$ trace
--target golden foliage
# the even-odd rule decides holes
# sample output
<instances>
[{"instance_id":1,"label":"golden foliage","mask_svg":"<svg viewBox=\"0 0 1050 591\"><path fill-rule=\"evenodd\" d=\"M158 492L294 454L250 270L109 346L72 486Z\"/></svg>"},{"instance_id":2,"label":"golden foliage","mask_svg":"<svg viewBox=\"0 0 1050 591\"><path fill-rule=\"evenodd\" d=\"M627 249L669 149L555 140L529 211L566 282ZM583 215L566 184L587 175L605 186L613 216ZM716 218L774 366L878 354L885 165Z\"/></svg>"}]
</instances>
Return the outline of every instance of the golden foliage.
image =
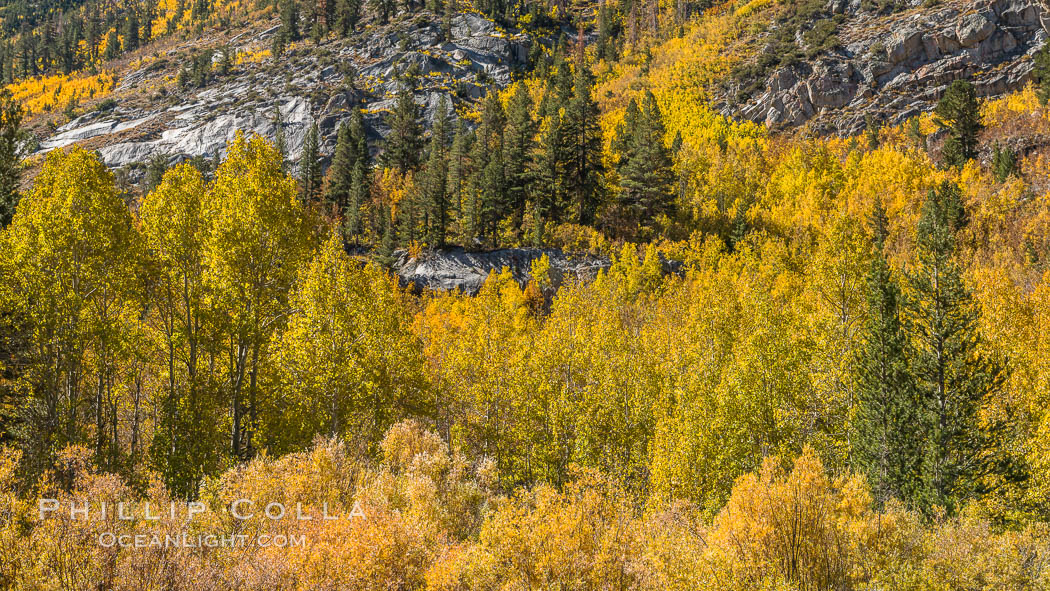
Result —
<instances>
[{"instance_id":1,"label":"golden foliage","mask_svg":"<svg viewBox=\"0 0 1050 591\"><path fill-rule=\"evenodd\" d=\"M116 80L114 74L105 71L94 75L87 75L76 73L70 75L58 74L23 80L6 86L16 100L19 101L30 115L51 112L65 108L67 104L103 97L109 94L114 88Z\"/></svg>"}]
</instances>

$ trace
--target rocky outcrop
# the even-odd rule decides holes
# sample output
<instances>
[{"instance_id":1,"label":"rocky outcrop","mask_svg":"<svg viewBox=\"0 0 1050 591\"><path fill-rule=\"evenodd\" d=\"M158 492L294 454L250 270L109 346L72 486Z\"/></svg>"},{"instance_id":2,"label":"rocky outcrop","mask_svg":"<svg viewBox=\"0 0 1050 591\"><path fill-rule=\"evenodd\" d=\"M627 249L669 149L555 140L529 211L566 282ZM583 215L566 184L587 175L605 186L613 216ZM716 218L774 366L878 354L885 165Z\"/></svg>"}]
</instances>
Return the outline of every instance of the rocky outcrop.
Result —
<instances>
[{"instance_id":1,"label":"rocky outcrop","mask_svg":"<svg viewBox=\"0 0 1050 591\"><path fill-rule=\"evenodd\" d=\"M772 128L808 123L816 132L852 135L864 129L866 116L886 123L897 123L933 107L951 81L963 78L973 80L981 96L993 96L1021 88L1029 79L1034 55L1048 39L1048 9L1038 0L972 0L943 3L930 7L925 3L892 15L865 14L859 0L832 0L828 12L840 12L846 16L837 33L842 46L812 59L776 70L768 77L765 89L738 106L723 100L723 113L756 121Z\"/></svg>"},{"instance_id":2,"label":"rocky outcrop","mask_svg":"<svg viewBox=\"0 0 1050 591\"><path fill-rule=\"evenodd\" d=\"M611 262L606 258L589 255L570 256L557 249L512 248L483 252L469 252L462 249L451 249L424 253L417 258L410 256L407 251L397 251L393 268L405 286L410 286L415 290L460 291L470 295L475 295L489 275L507 269L521 285L525 285L531 277L531 263L546 255L550 262L550 273L552 282L556 287L567 281L592 281L600 271L609 268Z\"/></svg>"},{"instance_id":3,"label":"rocky outcrop","mask_svg":"<svg viewBox=\"0 0 1050 591\"><path fill-rule=\"evenodd\" d=\"M321 154L327 159L334 151L336 130L354 108L364 109L369 133L374 141L388 133L383 114L392 108L400 85L398 74L412 68L418 76L415 97L429 123L443 95L452 105L481 99L490 87L500 88L511 82L512 71L525 65L530 41L526 36L503 33L491 21L471 12L458 15L452 21L450 42L443 39L439 17L426 13L401 18L387 27L374 27L352 40L319 45L305 44L279 58L241 64L234 75L219 78L200 90L144 95L174 73L149 63L123 76L114 94L117 105L107 110L90 112L61 127L40 143L40 153L78 143L98 150L107 165L118 168L145 162L160 154L175 162L188 158L222 156L226 145L239 130L272 138L276 137L275 110L279 109L288 154L293 160L300 152L309 126L316 120L321 133ZM222 44L233 51L265 48L277 28L268 25L259 30L246 32ZM163 60L176 66L206 40L171 49Z\"/></svg>"},{"instance_id":4,"label":"rocky outcrop","mask_svg":"<svg viewBox=\"0 0 1050 591\"><path fill-rule=\"evenodd\" d=\"M601 270L607 270L612 264L608 258L585 254L569 254L557 249L514 248L480 252L473 252L458 248L427 252L415 257L404 251L396 251L393 269L398 275L403 286L410 288L419 293L424 290L445 291L458 291L475 296L489 275L507 269L522 287L531 279L531 267L533 262L546 255L550 263L550 280L555 288L567 283L593 281ZM676 261L662 260L664 274L682 274L682 264ZM369 252L358 252L361 257L369 257Z\"/></svg>"}]
</instances>

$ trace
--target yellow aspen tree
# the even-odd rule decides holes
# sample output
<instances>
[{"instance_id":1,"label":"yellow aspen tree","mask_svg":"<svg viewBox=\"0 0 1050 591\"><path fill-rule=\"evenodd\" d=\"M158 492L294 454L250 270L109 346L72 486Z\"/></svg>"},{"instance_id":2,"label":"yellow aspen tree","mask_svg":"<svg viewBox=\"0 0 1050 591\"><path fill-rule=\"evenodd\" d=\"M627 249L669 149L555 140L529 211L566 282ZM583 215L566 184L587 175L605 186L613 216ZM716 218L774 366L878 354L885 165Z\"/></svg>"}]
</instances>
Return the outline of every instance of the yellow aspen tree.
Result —
<instances>
[{"instance_id":1,"label":"yellow aspen tree","mask_svg":"<svg viewBox=\"0 0 1050 591\"><path fill-rule=\"evenodd\" d=\"M77 147L65 153L56 151L49 154L31 192L21 202L11 225L3 235L0 258L5 268L4 306L26 338L24 385L31 399L25 406L28 431L21 437L41 470L61 445L73 443L91 443L97 464L116 470L138 445L139 409L127 400L129 379L121 374L137 334L133 325L141 308L143 277L141 245L129 212L114 186L113 177L95 154ZM122 418L131 420L130 433L122 431Z\"/></svg>"},{"instance_id":2,"label":"yellow aspen tree","mask_svg":"<svg viewBox=\"0 0 1050 591\"><path fill-rule=\"evenodd\" d=\"M254 436L258 423L259 374L270 338L281 329L288 315L288 295L314 240L313 233L298 199L294 180L286 176L282 168L282 157L276 148L257 135L250 139L239 133L228 148L227 157L218 170L207 200L209 222L205 238L204 257L205 265L204 282L226 323L222 354L227 373L224 386L231 413L231 452L237 457L250 456L256 452Z\"/></svg>"},{"instance_id":3,"label":"yellow aspen tree","mask_svg":"<svg viewBox=\"0 0 1050 591\"><path fill-rule=\"evenodd\" d=\"M832 453L825 460L834 465L845 461L848 455L848 427L855 400L855 360L866 315L865 276L871 255L870 240L857 220L845 214L837 214L832 216L825 230L819 238L807 270L805 291L800 302L808 319L808 331L814 347L810 371L813 379L814 401L833 432L829 441Z\"/></svg>"},{"instance_id":4,"label":"yellow aspen tree","mask_svg":"<svg viewBox=\"0 0 1050 591\"><path fill-rule=\"evenodd\" d=\"M366 451L372 451L392 423L409 416L427 417L432 411L423 377L422 350L411 330L396 279L374 265L350 260L336 235L331 236L305 268L291 296L289 322L275 343L270 369L273 375L262 413L262 439L275 454L308 447L316 434L345 437L363 444Z\"/></svg>"},{"instance_id":5,"label":"yellow aspen tree","mask_svg":"<svg viewBox=\"0 0 1050 591\"><path fill-rule=\"evenodd\" d=\"M157 335L159 360L163 365L164 389L160 402L160 419L154 434L153 461L161 470L169 487L178 494L192 496L203 478L219 469L225 423L218 394L219 375L214 371L217 315L204 283L205 265L205 238L209 225L208 188L202 174L190 164L182 164L166 173L161 183L143 201L139 210L140 226L156 272L156 281L152 295L157 310L149 318L151 327Z\"/></svg>"}]
</instances>

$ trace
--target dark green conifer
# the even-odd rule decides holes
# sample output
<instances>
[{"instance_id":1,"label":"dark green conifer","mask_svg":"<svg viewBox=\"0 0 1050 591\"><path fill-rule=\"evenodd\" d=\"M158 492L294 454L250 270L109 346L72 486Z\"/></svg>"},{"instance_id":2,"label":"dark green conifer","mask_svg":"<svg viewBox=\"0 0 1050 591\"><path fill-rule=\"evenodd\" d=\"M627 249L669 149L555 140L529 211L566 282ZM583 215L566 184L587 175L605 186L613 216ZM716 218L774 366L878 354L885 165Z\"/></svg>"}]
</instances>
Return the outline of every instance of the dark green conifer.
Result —
<instances>
[{"instance_id":1,"label":"dark green conifer","mask_svg":"<svg viewBox=\"0 0 1050 591\"><path fill-rule=\"evenodd\" d=\"M356 162L355 163L356 152L351 144L351 138L349 126L344 122L338 126L335 151L329 168L326 201L340 212L348 205L351 182Z\"/></svg>"},{"instance_id":2,"label":"dark green conifer","mask_svg":"<svg viewBox=\"0 0 1050 591\"><path fill-rule=\"evenodd\" d=\"M924 412L919 403L908 363L908 340L902 324L902 295L884 252L888 232L888 218L880 200L876 200L871 220L874 251L866 278L866 294L868 312L857 360L857 408L853 426L853 460L857 470L867 476L876 502L881 505L892 497L914 504L922 474Z\"/></svg>"},{"instance_id":3,"label":"dark green conifer","mask_svg":"<svg viewBox=\"0 0 1050 591\"><path fill-rule=\"evenodd\" d=\"M21 126L24 115L24 111L18 102L14 100L9 89L0 89L0 227L6 227L11 221L20 198L19 187L21 175L21 162L26 153L28 134Z\"/></svg>"},{"instance_id":4,"label":"dark green conifer","mask_svg":"<svg viewBox=\"0 0 1050 591\"><path fill-rule=\"evenodd\" d=\"M472 134L462 121L456 127L449 154L447 190L449 197L449 208L458 214L462 209L462 202L470 174L469 165L469 155L471 151L471 144Z\"/></svg>"},{"instance_id":5,"label":"dark green conifer","mask_svg":"<svg viewBox=\"0 0 1050 591\"><path fill-rule=\"evenodd\" d=\"M299 10L297 0L282 0L280 17L281 27L277 34L287 43L295 42L301 40L301 33L299 27Z\"/></svg>"},{"instance_id":6,"label":"dark green conifer","mask_svg":"<svg viewBox=\"0 0 1050 591\"><path fill-rule=\"evenodd\" d=\"M435 114L432 132L427 152L427 161L421 178L425 239L429 245L437 247L444 245L448 223L448 198L447 185L449 169L448 134L449 118L447 98L442 97Z\"/></svg>"},{"instance_id":7,"label":"dark green conifer","mask_svg":"<svg viewBox=\"0 0 1050 591\"><path fill-rule=\"evenodd\" d=\"M544 129L539 138L538 155L534 163L533 177L542 190L538 192L537 201L538 210L536 215L542 219L560 223L567 217L569 208L569 198L566 183L567 172L570 162L562 105L558 101L552 87L548 87L541 109L544 120Z\"/></svg>"},{"instance_id":8,"label":"dark green conifer","mask_svg":"<svg viewBox=\"0 0 1050 591\"><path fill-rule=\"evenodd\" d=\"M513 228L521 228L524 221L526 205L529 200L533 185L536 126L532 113L532 99L524 84L518 84L508 103L507 114L507 124L504 134L504 159L507 200L502 210L511 216Z\"/></svg>"},{"instance_id":9,"label":"dark green conifer","mask_svg":"<svg viewBox=\"0 0 1050 591\"><path fill-rule=\"evenodd\" d=\"M318 201L321 195L322 181L322 174L319 150L319 131L315 121L309 129L306 136L299 162L299 175L301 196L305 203Z\"/></svg>"},{"instance_id":10,"label":"dark green conifer","mask_svg":"<svg viewBox=\"0 0 1050 591\"><path fill-rule=\"evenodd\" d=\"M1001 183L1006 181L1008 177L1016 172L1016 167L1017 163L1016 154L1008 147L1003 147L997 141L993 151L992 164L992 171L997 181Z\"/></svg>"},{"instance_id":11,"label":"dark green conifer","mask_svg":"<svg viewBox=\"0 0 1050 591\"><path fill-rule=\"evenodd\" d=\"M564 120L569 160L566 172L566 187L573 203L575 222L582 225L592 224L598 206L601 187L600 181L603 170L601 158L602 148L601 130L599 124L600 111L592 93L594 80L582 56L577 61L573 95L565 110L566 115Z\"/></svg>"},{"instance_id":12,"label":"dark green conifer","mask_svg":"<svg viewBox=\"0 0 1050 591\"><path fill-rule=\"evenodd\" d=\"M473 167L468 194L471 198L468 213L468 223L461 226L470 230L467 236L469 242L479 239L483 241L489 239L495 240L500 212L498 207L506 202L506 186L503 159L503 130L506 123L505 113L497 95L493 92L488 95L482 107L481 123L476 131L471 160Z\"/></svg>"},{"instance_id":13,"label":"dark green conifer","mask_svg":"<svg viewBox=\"0 0 1050 591\"><path fill-rule=\"evenodd\" d=\"M942 151L944 161L947 166L960 166L977 155L977 146L978 134L983 127L975 88L969 81L956 80L949 87L935 109L935 123L948 131L948 137L945 141Z\"/></svg>"},{"instance_id":14,"label":"dark green conifer","mask_svg":"<svg viewBox=\"0 0 1050 591\"><path fill-rule=\"evenodd\" d=\"M411 88L406 85L399 92L394 110L387 120L390 130L389 134L385 139L385 147L382 157L384 165L396 169L402 174L418 167L423 146L423 132L420 120L420 109L414 100Z\"/></svg>"},{"instance_id":15,"label":"dark green conifer","mask_svg":"<svg viewBox=\"0 0 1050 591\"><path fill-rule=\"evenodd\" d=\"M644 233L652 232L656 217L672 213L674 201L674 181L673 162L670 151L663 142L666 131L653 93L647 93L641 111L636 107L629 106L625 124L621 131L627 137L618 136L618 142L622 150L619 165L620 191L617 205L622 211L627 223L626 232L638 228Z\"/></svg>"},{"instance_id":16,"label":"dark green conifer","mask_svg":"<svg viewBox=\"0 0 1050 591\"><path fill-rule=\"evenodd\" d=\"M984 461L986 448L978 414L984 400L1000 389L1004 376L1003 367L984 352L978 328L979 313L963 280L956 258L956 234L967 222L958 186L946 181L930 194L923 207L917 231L917 264L908 277L912 341L915 351L912 366L921 409L924 414L926 445L923 466L923 502L928 507L941 504L951 510L980 492L980 480L987 467Z\"/></svg>"}]
</instances>

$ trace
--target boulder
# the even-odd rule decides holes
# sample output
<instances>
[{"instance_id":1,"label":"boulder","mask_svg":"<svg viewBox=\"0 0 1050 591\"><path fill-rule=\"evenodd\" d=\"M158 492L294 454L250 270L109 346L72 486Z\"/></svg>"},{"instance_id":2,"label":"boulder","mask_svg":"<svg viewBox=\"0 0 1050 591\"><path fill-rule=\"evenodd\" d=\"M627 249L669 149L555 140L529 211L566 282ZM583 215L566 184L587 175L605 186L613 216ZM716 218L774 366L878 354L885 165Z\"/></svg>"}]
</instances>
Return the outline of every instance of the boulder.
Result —
<instances>
[{"instance_id":1,"label":"boulder","mask_svg":"<svg viewBox=\"0 0 1050 591\"><path fill-rule=\"evenodd\" d=\"M886 50L889 61L895 64L913 60L918 54L922 43L923 31L911 29L894 34L886 45Z\"/></svg>"},{"instance_id":2,"label":"boulder","mask_svg":"<svg viewBox=\"0 0 1050 591\"><path fill-rule=\"evenodd\" d=\"M856 90L857 84L852 80L853 70L852 65L831 63L832 64L822 64L815 69L812 77L805 82L806 86L808 102L816 109L829 108L840 108L848 104Z\"/></svg>"},{"instance_id":3,"label":"boulder","mask_svg":"<svg viewBox=\"0 0 1050 591\"><path fill-rule=\"evenodd\" d=\"M1017 27L1034 27L1040 25L1039 18L1039 12L1035 5L1029 3L1011 2L998 14L1001 22L1008 26Z\"/></svg>"},{"instance_id":4,"label":"boulder","mask_svg":"<svg viewBox=\"0 0 1050 591\"><path fill-rule=\"evenodd\" d=\"M971 14L964 17L959 23L956 30L956 36L959 42L962 47L972 47L988 38L996 29L995 24L990 21L984 14Z\"/></svg>"}]
</instances>

